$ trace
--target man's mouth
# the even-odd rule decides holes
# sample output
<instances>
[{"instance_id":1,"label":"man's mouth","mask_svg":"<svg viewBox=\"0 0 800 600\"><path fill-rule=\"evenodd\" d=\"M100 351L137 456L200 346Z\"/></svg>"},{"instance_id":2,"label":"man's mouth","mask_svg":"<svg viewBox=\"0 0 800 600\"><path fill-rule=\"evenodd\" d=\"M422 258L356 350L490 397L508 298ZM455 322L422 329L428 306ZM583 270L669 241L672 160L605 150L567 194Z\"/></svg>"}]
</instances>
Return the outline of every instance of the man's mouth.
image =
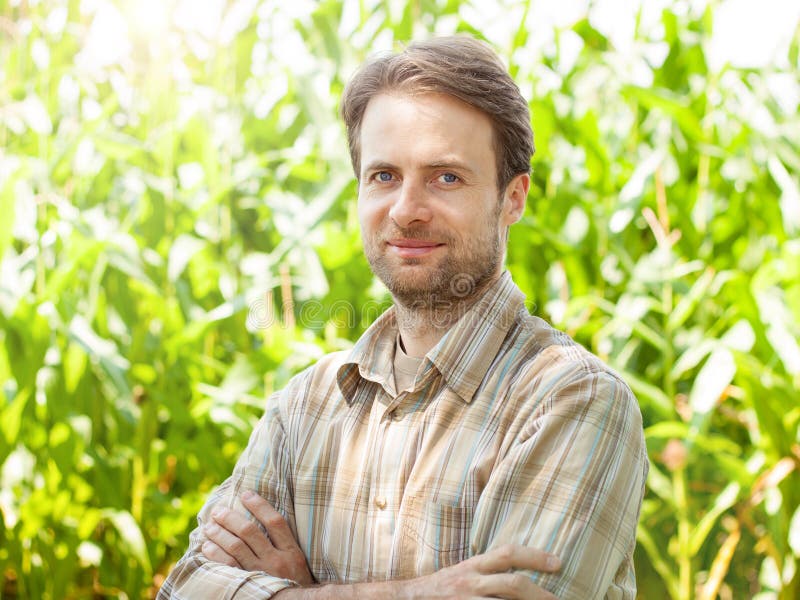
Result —
<instances>
[{"instance_id":1,"label":"man's mouth","mask_svg":"<svg viewBox=\"0 0 800 600\"><path fill-rule=\"evenodd\" d=\"M428 240L401 238L394 238L387 241L387 244L392 252L402 258L415 258L425 256L432 253L438 248L446 244Z\"/></svg>"}]
</instances>

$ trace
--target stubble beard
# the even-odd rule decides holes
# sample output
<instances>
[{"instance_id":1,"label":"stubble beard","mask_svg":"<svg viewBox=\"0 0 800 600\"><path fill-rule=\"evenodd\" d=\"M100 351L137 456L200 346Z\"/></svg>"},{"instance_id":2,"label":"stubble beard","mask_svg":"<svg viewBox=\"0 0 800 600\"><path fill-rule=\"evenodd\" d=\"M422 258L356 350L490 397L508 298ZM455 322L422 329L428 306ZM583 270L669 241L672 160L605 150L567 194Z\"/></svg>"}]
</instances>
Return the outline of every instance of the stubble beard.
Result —
<instances>
[{"instance_id":1,"label":"stubble beard","mask_svg":"<svg viewBox=\"0 0 800 600\"><path fill-rule=\"evenodd\" d=\"M497 213L487 216L494 219L494 225L485 228L477 239L459 239L453 236L418 228L397 229L364 240L365 253L372 270L390 291L400 313L406 321L412 319L418 327L425 323L435 327L448 327L466 311L493 281L499 271L502 256ZM399 263L387 254L384 240L399 237L410 239L436 239L445 244L447 254L435 264L424 266L425 259L400 259Z\"/></svg>"}]
</instances>

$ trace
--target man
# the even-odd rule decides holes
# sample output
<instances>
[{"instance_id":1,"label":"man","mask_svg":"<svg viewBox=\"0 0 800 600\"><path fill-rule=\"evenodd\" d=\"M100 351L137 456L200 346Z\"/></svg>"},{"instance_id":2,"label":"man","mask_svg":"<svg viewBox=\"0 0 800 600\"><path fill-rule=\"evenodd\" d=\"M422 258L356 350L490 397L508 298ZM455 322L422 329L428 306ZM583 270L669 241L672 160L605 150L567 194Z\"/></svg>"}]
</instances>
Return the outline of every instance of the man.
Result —
<instances>
[{"instance_id":1,"label":"man","mask_svg":"<svg viewBox=\"0 0 800 600\"><path fill-rule=\"evenodd\" d=\"M347 87L342 104L353 166L359 183L358 207L365 253L374 272L392 293L395 305L371 326L351 351L329 354L273 395L234 471L202 508L187 551L162 588L160 598L469 598L636 598L632 556L647 467L640 412L628 387L593 355L525 310L522 294L502 267L509 226L521 218L528 193L533 142L527 104L494 52L470 38L454 37L413 44L398 55L385 56L364 65Z\"/></svg>"}]
</instances>

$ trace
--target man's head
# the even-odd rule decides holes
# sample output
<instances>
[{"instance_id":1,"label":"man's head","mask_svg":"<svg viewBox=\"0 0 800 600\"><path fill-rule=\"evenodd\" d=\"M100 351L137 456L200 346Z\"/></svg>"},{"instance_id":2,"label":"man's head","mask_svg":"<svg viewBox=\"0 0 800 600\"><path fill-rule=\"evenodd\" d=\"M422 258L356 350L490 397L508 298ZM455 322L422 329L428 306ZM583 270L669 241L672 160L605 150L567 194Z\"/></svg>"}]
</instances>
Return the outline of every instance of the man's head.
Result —
<instances>
[{"instance_id":1,"label":"man's head","mask_svg":"<svg viewBox=\"0 0 800 600\"><path fill-rule=\"evenodd\" d=\"M534 147L528 107L517 86L495 53L486 45L470 37L456 36L412 43L401 53L381 56L365 64L348 83L342 99L341 112L346 127L351 158L356 177L360 177L361 157L361 145L360 134L363 117L368 104L377 95L383 93L399 93L410 96L429 93L436 93L452 96L484 113L492 123L498 190L503 191L516 174L529 173Z\"/></svg>"},{"instance_id":2,"label":"man's head","mask_svg":"<svg viewBox=\"0 0 800 600\"><path fill-rule=\"evenodd\" d=\"M367 64L347 87L342 107L359 188L358 212L366 256L372 268L402 307L424 310L451 305L466 306L500 275L509 226L522 217L528 192L532 138L527 105L495 54L480 42L466 38L448 38L412 45L402 53Z\"/></svg>"}]
</instances>

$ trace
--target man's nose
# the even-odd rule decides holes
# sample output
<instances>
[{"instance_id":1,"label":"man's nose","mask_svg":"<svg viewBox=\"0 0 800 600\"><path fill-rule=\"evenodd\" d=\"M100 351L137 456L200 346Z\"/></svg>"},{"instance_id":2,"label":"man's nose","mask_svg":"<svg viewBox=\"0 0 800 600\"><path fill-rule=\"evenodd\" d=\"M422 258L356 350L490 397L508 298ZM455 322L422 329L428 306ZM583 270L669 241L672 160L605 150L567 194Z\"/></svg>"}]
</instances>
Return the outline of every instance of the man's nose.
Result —
<instances>
[{"instance_id":1,"label":"man's nose","mask_svg":"<svg viewBox=\"0 0 800 600\"><path fill-rule=\"evenodd\" d=\"M417 221L424 222L430 221L432 215L427 195L427 191L424 184L415 181L411 179L405 179L400 187L389 211L390 218L400 227L406 227Z\"/></svg>"}]
</instances>

